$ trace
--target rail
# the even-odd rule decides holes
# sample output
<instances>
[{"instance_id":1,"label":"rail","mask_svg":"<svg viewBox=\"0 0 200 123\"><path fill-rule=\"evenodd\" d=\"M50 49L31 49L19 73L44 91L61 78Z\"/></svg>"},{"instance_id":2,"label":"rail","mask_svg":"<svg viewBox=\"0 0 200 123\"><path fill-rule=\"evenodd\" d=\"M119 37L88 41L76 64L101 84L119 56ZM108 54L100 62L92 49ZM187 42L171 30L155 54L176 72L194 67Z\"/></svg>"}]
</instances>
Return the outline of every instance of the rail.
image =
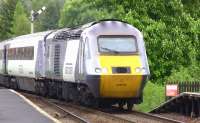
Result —
<instances>
[{"instance_id":1,"label":"rail","mask_svg":"<svg viewBox=\"0 0 200 123\"><path fill-rule=\"evenodd\" d=\"M90 122L79 116L75 114L64 108L60 106L54 102L46 100L42 100L53 106L61 110L67 114L73 117L74 117L74 118L79 120L79 122L84 123L90 123Z\"/></svg>"}]
</instances>

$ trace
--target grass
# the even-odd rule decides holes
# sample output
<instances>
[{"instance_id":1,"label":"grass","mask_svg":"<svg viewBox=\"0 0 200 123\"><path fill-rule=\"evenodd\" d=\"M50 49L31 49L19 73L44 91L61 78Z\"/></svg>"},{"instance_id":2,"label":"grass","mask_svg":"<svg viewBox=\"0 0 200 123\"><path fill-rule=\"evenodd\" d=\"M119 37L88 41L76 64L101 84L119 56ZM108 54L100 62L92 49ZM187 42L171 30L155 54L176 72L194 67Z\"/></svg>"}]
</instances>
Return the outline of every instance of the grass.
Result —
<instances>
[{"instance_id":1,"label":"grass","mask_svg":"<svg viewBox=\"0 0 200 123\"><path fill-rule=\"evenodd\" d=\"M165 90L164 86L159 85L151 83L152 82L147 82L146 87L145 85L144 92L143 103L140 104L135 106L135 109L140 111L147 112L156 107L157 106L158 106L163 102L165 101Z\"/></svg>"}]
</instances>

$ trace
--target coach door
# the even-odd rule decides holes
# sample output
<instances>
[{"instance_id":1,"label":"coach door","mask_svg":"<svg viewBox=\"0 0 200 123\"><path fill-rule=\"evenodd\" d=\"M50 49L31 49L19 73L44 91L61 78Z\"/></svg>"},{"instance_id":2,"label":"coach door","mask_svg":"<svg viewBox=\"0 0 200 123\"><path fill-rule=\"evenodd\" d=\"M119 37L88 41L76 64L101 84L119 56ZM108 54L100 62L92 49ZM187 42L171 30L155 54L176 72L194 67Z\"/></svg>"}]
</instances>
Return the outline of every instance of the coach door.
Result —
<instances>
[{"instance_id":1,"label":"coach door","mask_svg":"<svg viewBox=\"0 0 200 123\"><path fill-rule=\"evenodd\" d=\"M67 45L65 57L64 67L63 71L64 75L63 73L64 76L63 77L65 81L75 82L76 78L76 73L77 75L76 70L77 62L78 56L77 58L78 54L79 40L69 40L68 42L67 40Z\"/></svg>"},{"instance_id":2,"label":"coach door","mask_svg":"<svg viewBox=\"0 0 200 123\"><path fill-rule=\"evenodd\" d=\"M8 51L9 45L5 45L4 48L3 55L3 59L4 73L7 74L8 72L7 68L8 60L8 56L7 58L8 54Z\"/></svg>"},{"instance_id":3,"label":"coach door","mask_svg":"<svg viewBox=\"0 0 200 123\"><path fill-rule=\"evenodd\" d=\"M78 59L78 79L79 81L83 81L84 79L84 42L82 38L81 38L79 46Z\"/></svg>"}]
</instances>

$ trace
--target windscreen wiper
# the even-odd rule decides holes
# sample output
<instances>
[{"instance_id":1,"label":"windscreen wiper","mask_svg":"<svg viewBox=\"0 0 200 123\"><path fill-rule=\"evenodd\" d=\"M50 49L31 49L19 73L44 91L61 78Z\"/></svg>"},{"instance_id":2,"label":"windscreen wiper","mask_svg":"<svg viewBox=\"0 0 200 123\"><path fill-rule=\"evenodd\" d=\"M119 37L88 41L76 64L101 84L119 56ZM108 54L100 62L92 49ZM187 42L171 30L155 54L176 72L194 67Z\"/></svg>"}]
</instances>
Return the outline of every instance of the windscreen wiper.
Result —
<instances>
[{"instance_id":1,"label":"windscreen wiper","mask_svg":"<svg viewBox=\"0 0 200 123\"><path fill-rule=\"evenodd\" d=\"M104 47L100 47L100 48L110 52L117 53L115 54L119 53L120 53L120 52L113 49L111 49Z\"/></svg>"}]
</instances>

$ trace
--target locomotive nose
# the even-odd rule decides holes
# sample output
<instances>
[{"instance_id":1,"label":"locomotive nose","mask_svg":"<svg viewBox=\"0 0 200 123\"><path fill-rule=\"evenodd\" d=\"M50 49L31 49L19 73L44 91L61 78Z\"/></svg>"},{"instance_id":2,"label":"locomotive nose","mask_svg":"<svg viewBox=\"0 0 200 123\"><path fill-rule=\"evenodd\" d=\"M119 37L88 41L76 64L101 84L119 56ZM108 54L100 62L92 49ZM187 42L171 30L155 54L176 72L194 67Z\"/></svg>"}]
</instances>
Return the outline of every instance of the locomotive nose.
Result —
<instances>
[{"instance_id":1,"label":"locomotive nose","mask_svg":"<svg viewBox=\"0 0 200 123\"><path fill-rule=\"evenodd\" d=\"M100 56L99 60L102 67L103 68L107 68L107 72L102 72L102 73L100 77L100 93L101 97L105 97L105 98L109 97L114 98L125 98L138 97L139 95L140 89L143 83L142 81L143 79L143 72L141 69L139 72L138 68L142 68L141 60L139 55L135 55L131 56ZM122 66L125 65L127 66Z\"/></svg>"}]
</instances>

